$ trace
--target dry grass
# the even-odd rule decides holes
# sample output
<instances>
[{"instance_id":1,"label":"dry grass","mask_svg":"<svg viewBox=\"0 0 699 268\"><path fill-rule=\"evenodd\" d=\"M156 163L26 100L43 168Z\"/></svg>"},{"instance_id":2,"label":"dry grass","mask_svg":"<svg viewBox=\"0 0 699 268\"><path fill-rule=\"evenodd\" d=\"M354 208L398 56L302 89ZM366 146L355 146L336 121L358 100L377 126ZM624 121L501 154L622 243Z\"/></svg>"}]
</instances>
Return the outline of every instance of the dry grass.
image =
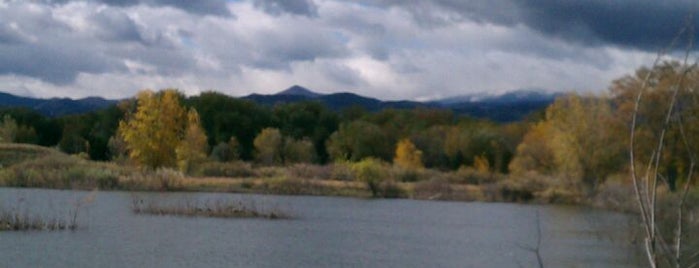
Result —
<instances>
[{"instance_id":1,"label":"dry grass","mask_svg":"<svg viewBox=\"0 0 699 268\"><path fill-rule=\"evenodd\" d=\"M6 143L0 143L0 168L6 167L29 160L37 159L49 155L60 154L58 151L43 147L39 146L26 144Z\"/></svg>"},{"instance_id":2,"label":"dry grass","mask_svg":"<svg viewBox=\"0 0 699 268\"><path fill-rule=\"evenodd\" d=\"M55 152L38 158L17 163L4 169L0 170L0 186L21 187L39 187L61 189L84 189L84 190L97 188L104 189L114 189L118 187L118 177L127 172L126 170L113 164L88 161L80 158Z\"/></svg>"}]
</instances>

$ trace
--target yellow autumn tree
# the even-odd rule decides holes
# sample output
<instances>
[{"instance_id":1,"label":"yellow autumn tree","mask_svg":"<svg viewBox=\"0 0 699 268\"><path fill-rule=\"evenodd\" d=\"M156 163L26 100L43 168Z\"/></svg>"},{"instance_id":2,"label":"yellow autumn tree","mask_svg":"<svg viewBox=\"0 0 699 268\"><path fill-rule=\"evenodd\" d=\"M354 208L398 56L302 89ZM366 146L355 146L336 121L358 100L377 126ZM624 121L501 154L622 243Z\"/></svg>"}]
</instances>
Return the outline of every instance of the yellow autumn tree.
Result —
<instances>
[{"instance_id":1,"label":"yellow autumn tree","mask_svg":"<svg viewBox=\"0 0 699 268\"><path fill-rule=\"evenodd\" d=\"M419 169L424 167L422 160L422 153L410 140L406 138L399 141L397 145L395 154L394 163L395 164L401 167L411 169Z\"/></svg>"},{"instance_id":2,"label":"yellow autumn tree","mask_svg":"<svg viewBox=\"0 0 699 268\"><path fill-rule=\"evenodd\" d=\"M474 162L473 166L475 170L481 173L489 173L491 170L490 163L485 155L481 155L474 157Z\"/></svg>"},{"instance_id":3,"label":"yellow autumn tree","mask_svg":"<svg viewBox=\"0 0 699 268\"><path fill-rule=\"evenodd\" d=\"M201 124L199 115L195 109L191 108L187 115L187 124L184 136L178 147L176 149L177 163L180 170L186 173L190 172L193 166L202 162L206 159L208 147L207 137Z\"/></svg>"},{"instance_id":4,"label":"yellow autumn tree","mask_svg":"<svg viewBox=\"0 0 699 268\"><path fill-rule=\"evenodd\" d=\"M179 102L180 94L175 90L170 89L157 93L147 90L139 93L137 97L137 106L135 111L119 123L118 133L125 143L130 158L140 166L152 168L176 166L176 149L182 140L187 120L185 112Z\"/></svg>"},{"instance_id":5,"label":"yellow autumn tree","mask_svg":"<svg viewBox=\"0 0 699 268\"><path fill-rule=\"evenodd\" d=\"M532 171L548 175L554 175L570 185L579 186L588 193L593 193L606 179L609 175L620 169L623 164L624 143L623 138L618 136L616 132L618 122L613 121L612 109L608 99L595 97L583 97L575 95L569 95L557 99L546 111L546 119L534 125L524 137L510 166L510 171L516 174Z\"/></svg>"},{"instance_id":6,"label":"yellow autumn tree","mask_svg":"<svg viewBox=\"0 0 699 268\"><path fill-rule=\"evenodd\" d=\"M514 174L521 175L527 172L534 171L543 174L549 175L553 173L555 169L555 157L553 152L549 145L554 136L553 129L550 122L545 121L534 124L531 128L524 136L522 142L517 146L515 155L509 166L509 171Z\"/></svg>"}]
</instances>

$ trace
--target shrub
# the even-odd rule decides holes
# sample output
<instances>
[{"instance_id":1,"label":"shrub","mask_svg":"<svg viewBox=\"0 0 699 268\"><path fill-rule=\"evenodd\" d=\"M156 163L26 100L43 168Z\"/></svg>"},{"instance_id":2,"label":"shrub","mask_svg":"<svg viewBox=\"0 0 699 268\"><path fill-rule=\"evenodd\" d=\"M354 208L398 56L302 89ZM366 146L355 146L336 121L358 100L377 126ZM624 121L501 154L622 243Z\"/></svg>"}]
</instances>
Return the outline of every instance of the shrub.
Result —
<instances>
[{"instance_id":1,"label":"shrub","mask_svg":"<svg viewBox=\"0 0 699 268\"><path fill-rule=\"evenodd\" d=\"M393 197L397 194L393 191L398 188L387 179L389 174L387 165L375 158L367 158L352 165L352 169L356 180L365 183L371 192L373 197L387 197L386 194L387 194Z\"/></svg>"}]
</instances>

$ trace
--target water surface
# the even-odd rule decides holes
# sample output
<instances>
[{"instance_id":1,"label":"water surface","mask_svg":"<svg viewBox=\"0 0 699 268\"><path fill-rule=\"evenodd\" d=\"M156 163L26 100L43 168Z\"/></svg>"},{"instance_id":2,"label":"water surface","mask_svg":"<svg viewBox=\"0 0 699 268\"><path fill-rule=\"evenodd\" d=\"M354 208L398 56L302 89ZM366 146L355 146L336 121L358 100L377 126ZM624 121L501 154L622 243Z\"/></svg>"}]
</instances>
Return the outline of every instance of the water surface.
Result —
<instances>
[{"instance_id":1,"label":"water surface","mask_svg":"<svg viewBox=\"0 0 699 268\"><path fill-rule=\"evenodd\" d=\"M537 246L537 226L542 229L540 252L547 267L637 267L641 265L639 251L633 243L635 217L606 211L572 207L485 203L441 202L402 200L371 200L350 198L192 193L151 193L99 192L94 202L82 208L78 216L81 229L74 231L60 231L0 232L0 267L533 267L537 265L535 255L531 250ZM197 218L166 216L134 215L130 209L133 198L171 202L231 199L254 204L261 209L279 209L296 217L291 220ZM65 217L73 207L74 202L89 193L76 191L0 188L0 206L50 217Z\"/></svg>"}]
</instances>

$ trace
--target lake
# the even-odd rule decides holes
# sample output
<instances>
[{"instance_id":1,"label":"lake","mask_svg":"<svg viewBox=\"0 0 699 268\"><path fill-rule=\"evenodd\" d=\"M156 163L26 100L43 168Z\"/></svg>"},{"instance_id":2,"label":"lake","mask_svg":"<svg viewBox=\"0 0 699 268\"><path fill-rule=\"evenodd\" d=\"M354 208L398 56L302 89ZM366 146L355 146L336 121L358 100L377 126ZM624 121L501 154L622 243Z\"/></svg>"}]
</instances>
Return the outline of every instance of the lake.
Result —
<instances>
[{"instance_id":1,"label":"lake","mask_svg":"<svg viewBox=\"0 0 699 268\"><path fill-rule=\"evenodd\" d=\"M78 211L79 229L74 231L54 231L0 232L0 267L537 267L536 255L532 251L537 242L537 227L541 228L540 252L546 267L637 267L643 264L637 243L633 243L638 225L637 217L607 211L576 207L488 203L445 202L404 200L376 200L351 198L194 193L152 193L98 192L95 201ZM295 217L289 220L195 218L187 217L140 215L132 214L130 207L134 198L170 202L182 200L237 200L254 205L261 209L277 209ZM0 188L0 206L32 214L41 214L47 217L68 217L75 201L89 192L33 189Z\"/></svg>"}]
</instances>

